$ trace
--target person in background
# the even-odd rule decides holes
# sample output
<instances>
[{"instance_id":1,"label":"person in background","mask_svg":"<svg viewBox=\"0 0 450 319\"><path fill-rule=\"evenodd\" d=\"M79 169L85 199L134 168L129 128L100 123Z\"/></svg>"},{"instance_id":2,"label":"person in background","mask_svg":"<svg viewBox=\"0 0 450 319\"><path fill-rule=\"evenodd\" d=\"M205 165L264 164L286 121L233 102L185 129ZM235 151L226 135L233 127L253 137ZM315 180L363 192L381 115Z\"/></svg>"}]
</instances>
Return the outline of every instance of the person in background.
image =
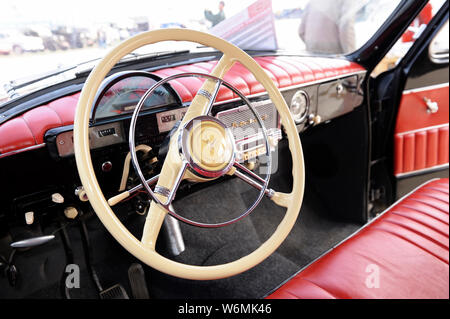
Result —
<instances>
[{"instance_id":1,"label":"person in background","mask_svg":"<svg viewBox=\"0 0 450 319\"><path fill-rule=\"evenodd\" d=\"M106 33L103 28L101 28L97 30L97 41L100 48L106 48Z\"/></svg>"},{"instance_id":2,"label":"person in background","mask_svg":"<svg viewBox=\"0 0 450 319\"><path fill-rule=\"evenodd\" d=\"M315 0L309 2L302 13L301 21L298 32L300 37L305 44L307 51L316 53L331 54L340 54L353 52L356 48L355 45L355 32L354 27L355 15L354 8L355 4L353 0L337 0L333 1L325 0Z\"/></svg>"},{"instance_id":3,"label":"person in background","mask_svg":"<svg viewBox=\"0 0 450 319\"><path fill-rule=\"evenodd\" d=\"M225 19L224 7L225 5L224 1L220 1L219 4L219 11L217 14L213 14L210 10L205 10L204 12L205 18L211 22L213 27Z\"/></svg>"}]
</instances>

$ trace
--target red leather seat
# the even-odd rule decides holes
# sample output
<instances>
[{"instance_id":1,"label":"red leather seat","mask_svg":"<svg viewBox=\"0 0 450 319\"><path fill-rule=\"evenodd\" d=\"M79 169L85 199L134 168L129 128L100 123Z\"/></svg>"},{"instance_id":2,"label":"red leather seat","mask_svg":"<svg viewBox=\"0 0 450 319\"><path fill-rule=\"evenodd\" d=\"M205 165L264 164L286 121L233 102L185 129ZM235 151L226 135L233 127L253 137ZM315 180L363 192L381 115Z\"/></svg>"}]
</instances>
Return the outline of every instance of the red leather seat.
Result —
<instances>
[{"instance_id":1,"label":"red leather seat","mask_svg":"<svg viewBox=\"0 0 450 319\"><path fill-rule=\"evenodd\" d=\"M268 298L296 299L341 298L449 298L449 179L440 179L428 182L415 191L398 202L365 227L305 268L271 294Z\"/></svg>"}]
</instances>

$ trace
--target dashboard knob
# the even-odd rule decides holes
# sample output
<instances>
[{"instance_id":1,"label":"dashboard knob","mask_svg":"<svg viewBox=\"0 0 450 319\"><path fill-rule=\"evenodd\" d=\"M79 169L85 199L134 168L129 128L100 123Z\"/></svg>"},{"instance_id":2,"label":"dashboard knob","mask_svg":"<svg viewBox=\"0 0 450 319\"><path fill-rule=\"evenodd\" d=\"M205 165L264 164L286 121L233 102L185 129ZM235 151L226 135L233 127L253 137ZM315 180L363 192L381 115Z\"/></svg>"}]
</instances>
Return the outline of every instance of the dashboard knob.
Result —
<instances>
[{"instance_id":1,"label":"dashboard knob","mask_svg":"<svg viewBox=\"0 0 450 319\"><path fill-rule=\"evenodd\" d=\"M254 170L256 166L256 163L254 162L249 162L245 163L245 166L250 170Z\"/></svg>"},{"instance_id":2,"label":"dashboard knob","mask_svg":"<svg viewBox=\"0 0 450 319\"><path fill-rule=\"evenodd\" d=\"M78 213L77 209L73 207L66 207L64 210L64 215L69 219L75 219L77 217Z\"/></svg>"},{"instance_id":3,"label":"dashboard knob","mask_svg":"<svg viewBox=\"0 0 450 319\"><path fill-rule=\"evenodd\" d=\"M276 138L272 136L268 136L268 142L271 149L272 150L274 150L278 145L278 141L280 141Z\"/></svg>"},{"instance_id":4,"label":"dashboard knob","mask_svg":"<svg viewBox=\"0 0 450 319\"><path fill-rule=\"evenodd\" d=\"M103 172L110 172L112 169L112 163L109 161L107 161L103 163L101 167Z\"/></svg>"},{"instance_id":5,"label":"dashboard knob","mask_svg":"<svg viewBox=\"0 0 450 319\"><path fill-rule=\"evenodd\" d=\"M59 204L64 202L64 197L59 193L55 193L51 195L52 202L56 203L60 203Z\"/></svg>"},{"instance_id":6,"label":"dashboard knob","mask_svg":"<svg viewBox=\"0 0 450 319\"><path fill-rule=\"evenodd\" d=\"M336 87L336 89L337 95L341 95L344 91L344 87L342 83L339 83Z\"/></svg>"},{"instance_id":7,"label":"dashboard knob","mask_svg":"<svg viewBox=\"0 0 450 319\"><path fill-rule=\"evenodd\" d=\"M322 121L321 116L319 115L310 114L309 117L309 124L312 125L316 125L321 123Z\"/></svg>"},{"instance_id":8,"label":"dashboard knob","mask_svg":"<svg viewBox=\"0 0 450 319\"><path fill-rule=\"evenodd\" d=\"M79 197L80 201L84 202L88 201L88 197L84 189L84 187L80 186L75 189L75 195Z\"/></svg>"},{"instance_id":9,"label":"dashboard knob","mask_svg":"<svg viewBox=\"0 0 450 319\"><path fill-rule=\"evenodd\" d=\"M322 120L320 115L316 115L313 120L315 125L319 124L323 121Z\"/></svg>"},{"instance_id":10,"label":"dashboard knob","mask_svg":"<svg viewBox=\"0 0 450 319\"><path fill-rule=\"evenodd\" d=\"M30 225L34 223L34 212L32 211L30 211L25 213L25 221L27 225Z\"/></svg>"}]
</instances>

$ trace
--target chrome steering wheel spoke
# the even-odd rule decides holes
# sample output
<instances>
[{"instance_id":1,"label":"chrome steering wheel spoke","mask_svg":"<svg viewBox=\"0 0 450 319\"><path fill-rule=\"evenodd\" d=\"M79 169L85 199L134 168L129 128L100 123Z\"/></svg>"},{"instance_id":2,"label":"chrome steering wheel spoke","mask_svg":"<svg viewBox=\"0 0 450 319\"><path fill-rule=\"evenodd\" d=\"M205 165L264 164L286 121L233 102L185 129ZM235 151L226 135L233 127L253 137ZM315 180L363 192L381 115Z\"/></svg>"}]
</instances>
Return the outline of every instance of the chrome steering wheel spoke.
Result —
<instances>
[{"instance_id":1,"label":"chrome steering wheel spoke","mask_svg":"<svg viewBox=\"0 0 450 319\"><path fill-rule=\"evenodd\" d=\"M141 179L141 184L133 188L129 192L134 192L144 188L154 203L151 205L156 205L166 212L184 223L203 228L214 228L226 226L238 221L251 213L257 206L264 196L271 198L275 192L268 188L270 173L264 179L242 165L235 160L235 149L226 170L217 176L202 175L203 181L216 178L226 174L233 175L232 171L236 176L259 190L259 195L252 205L242 214L237 217L227 221L218 223L206 223L190 220L176 213L171 205L182 180L187 176L191 177L198 174L192 164L181 150L181 147L175 147L181 140L183 130L191 122L196 120L200 121L218 122L218 119L209 115L222 85L238 95L249 108L261 128L265 143L265 154L268 160L266 165L269 173L271 168L271 153L264 123L260 116L246 96L229 83L221 78L233 64L225 56L211 74L195 73L183 73L170 76L159 81L150 88L141 98L134 110L130 125L129 138L129 144L132 163L137 175ZM145 180L137 159L135 143L135 133L137 119L146 99L159 87L171 81L183 77L194 77L205 78L209 85L203 85L194 98L198 101L195 105L196 110L190 112L191 104L177 132L173 134L171 143L175 144L169 150L167 158L170 154L171 169L165 172L172 174L171 181L168 185L160 185L161 179ZM156 182L158 183L153 191L150 186ZM160 217L154 217L156 222L161 221ZM147 221L148 226L155 223ZM152 230L147 233L156 233ZM145 228L152 229L152 227Z\"/></svg>"},{"instance_id":2,"label":"chrome steering wheel spoke","mask_svg":"<svg viewBox=\"0 0 450 319\"><path fill-rule=\"evenodd\" d=\"M173 185L172 189L169 189L159 185L155 186L155 188L153 192L155 195L158 194L163 196L167 198L167 201L163 203L156 197L158 196L152 196L152 199L163 207L167 210L169 211L171 209L170 206L172 203L175 197L177 191L184 177L184 175L188 166L187 162L183 161L176 178L174 185Z\"/></svg>"},{"instance_id":3,"label":"chrome steering wheel spoke","mask_svg":"<svg viewBox=\"0 0 450 319\"><path fill-rule=\"evenodd\" d=\"M264 193L268 198L272 198L275 193L273 189L268 188L268 181L267 181L249 169L244 165L237 162L233 165L235 169L233 175L237 177L251 186Z\"/></svg>"}]
</instances>

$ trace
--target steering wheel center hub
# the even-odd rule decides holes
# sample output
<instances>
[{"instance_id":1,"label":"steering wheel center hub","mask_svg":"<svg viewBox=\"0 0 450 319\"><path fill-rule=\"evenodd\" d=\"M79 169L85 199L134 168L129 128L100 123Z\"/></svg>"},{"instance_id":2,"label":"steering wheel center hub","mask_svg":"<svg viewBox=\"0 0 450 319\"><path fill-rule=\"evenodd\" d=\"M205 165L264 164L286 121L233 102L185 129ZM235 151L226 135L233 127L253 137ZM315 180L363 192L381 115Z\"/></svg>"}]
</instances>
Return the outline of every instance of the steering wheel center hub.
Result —
<instances>
[{"instance_id":1,"label":"steering wheel center hub","mask_svg":"<svg viewBox=\"0 0 450 319\"><path fill-rule=\"evenodd\" d=\"M208 116L201 116L195 118L187 123L182 130L181 135L181 151L184 157L187 161L191 170L196 174L202 177L215 178L223 175L230 169L233 164L235 155L234 146L234 140L233 136L224 124L214 117Z\"/></svg>"}]
</instances>

